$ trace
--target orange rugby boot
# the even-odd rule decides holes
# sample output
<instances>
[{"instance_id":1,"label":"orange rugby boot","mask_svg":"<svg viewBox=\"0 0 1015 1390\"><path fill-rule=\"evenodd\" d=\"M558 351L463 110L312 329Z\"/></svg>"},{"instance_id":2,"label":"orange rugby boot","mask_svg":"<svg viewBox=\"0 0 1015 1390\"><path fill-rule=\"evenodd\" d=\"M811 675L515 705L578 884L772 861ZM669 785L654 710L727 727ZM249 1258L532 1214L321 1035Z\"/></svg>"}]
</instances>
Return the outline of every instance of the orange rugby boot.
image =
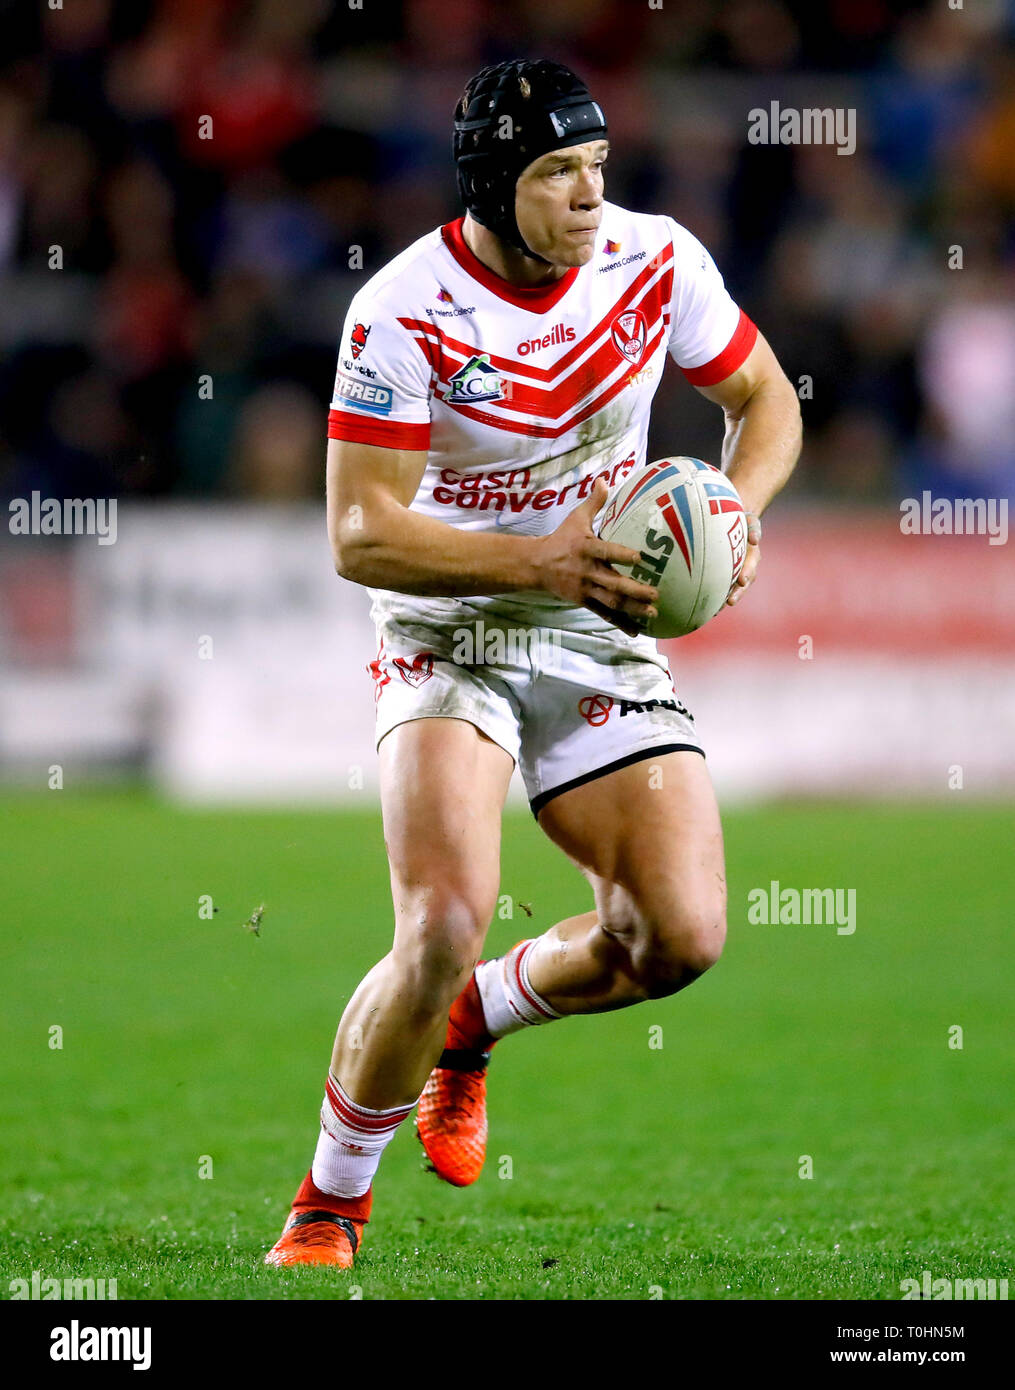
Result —
<instances>
[{"instance_id":1,"label":"orange rugby boot","mask_svg":"<svg viewBox=\"0 0 1015 1390\"><path fill-rule=\"evenodd\" d=\"M428 1158L430 1168L443 1180L457 1187L469 1186L479 1177L485 1158L487 1135L486 1096L486 1068L494 1041L487 1032L474 974L451 1008L444 1050L429 1078L418 1103L416 1130Z\"/></svg>"},{"instance_id":2,"label":"orange rugby boot","mask_svg":"<svg viewBox=\"0 0 1015 1390\"><path fill-rule=\"evenodd\" d=\"M359 1198L345 1199L325 1194L313 1184L312 1175L308 1173L294 1199L291 1211L280 1238L264 1257L265 1264L283 1267L298 1265L327 1265L345 1269L351 1268L360 1245L364 1226L369 1217L372 1201L372 1188Z\"/></svg>"}]
</instances>

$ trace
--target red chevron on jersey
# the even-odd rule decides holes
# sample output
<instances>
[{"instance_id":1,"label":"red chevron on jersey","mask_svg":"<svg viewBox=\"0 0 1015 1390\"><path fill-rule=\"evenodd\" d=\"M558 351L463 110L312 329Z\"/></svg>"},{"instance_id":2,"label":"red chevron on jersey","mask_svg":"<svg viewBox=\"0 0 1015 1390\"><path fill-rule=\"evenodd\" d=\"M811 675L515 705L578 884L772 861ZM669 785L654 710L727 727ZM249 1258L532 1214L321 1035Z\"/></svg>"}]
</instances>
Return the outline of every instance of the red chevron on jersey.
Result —
<instances>
[{"instance_id":1,"label":"red chevron on jersey","mask_svg":"<svg viewBox=\"0 0 1015 1390\"><path fill-rule=\"evenodd\" d=\"M443 376L444 381L473 356L484 352L491 365L502 371L550 383L561 376L599 338L604 339L594 358L597 370L609 362L615 364L626 360L615 341L611 341L611 326L617 315L626 311L637 291L633 287L610 308L578 346L571 348L553 367L536 369L518 360L487 351L478 344L465 342L450 335L429 320L400 318L398 322L413 333L413 337L440 378L444 357L458 359ZM635 307L646 316L650 330L654 329L661 313L666 327L667 308L672 291L672 269L666 271L649 287ZM517 401L521 392L531 393L522 398L535 402L541 389L514 382L511 396L512 401ZM551 398L565 383L560 381L556 387L549 387L545 393ZM637 288L642 290L648 277L646 272ZM561 410L548 411L544 414L560 416Z\"/></svg>"},{"instance_id":2,"label":"red chevron on jersey","mask_svg":"<svg viewBox=\"0 0 1015 1390\"><path fill-rule=\"evenodd\" d=\"M474 409L456 401L455 408L476 418L501 421L510 430L515 423L512 415L524 415L530 423L538 419L559 421L619 366L625 372L655 350L665 329L664 308L671 291L671 276L668 272L647 290L636 309L626 311L621 317L638 316L640 356L635 362L617 345L616 315L606 317L597 328L604 340L580 365L552 387L534 386L511 380L503 403L497 402L497 413L483 412L478 416L473 413ZM451 340L435 325L402 320L405 326L417 329L414 338L438 377L439 384L446 388L452 375L472 357L479 354L479 347ZM487 354L492 366L505 361L492 354ZM621 331L622 340L628 343L635 341ZM650 332L654 335L650 344L645 341ZM443 399L445 390L437 393Z\"/></svg>"},{"instance_id":3,"label":"red chevron on jersey","mask_svg":"<svg viewBox=\"0 0 1015 1390\"><path fill-rule=\"evenodd\" d=\"M661 268L670 267L661 281L663 302L666 306L666 318L673 285L672 260L672 247L668 243L641 271L614 304L610 306L594 326L550 367L537 367L514 357L488 352L491 366L539 381L551 382L574 363L598 337L606 332L613 317L627 309L637 295ZM399 317L399 323L409 330L431 335L445 348L458 354L464 361L486 349L451 336L430 320Z\"/></svg>"},{"instance_id":4,"label":"red chevron on jersey","mask_svg":"<svg viewBox=\"0 0 1015 1390\"><path fill-rule=\"evenodd\" d=\"M620 367L625 377L634 364L620 357L615 344L608 337L595 352L553 388L535 387L512 381L505 383L507 389L504 401L496 403L495 418L500 418L500 410L505 411L505 426L510 428L511 416L521 415L531 420L559 421ZM657 311L653 329L652 350L658 345L662 334L661 318ZM440 386L447 386L446 377L440 380Z\"/></svg>"},{"instance_id":5,"label":"red chevron on jersey","mask_svg":"<svg viewBox=\"0 0 1015 1390\"><path fill-rule=\"evenodd\" d=\"M545 426L536 424L527 418L516 420L506 416L494 415L477 407L458 405L454 407L456 412L478 422L490 425L500 430L536 438L557 439L575 428L610 403L629 384L628 375L621 375L604 393L590 402L577 413L565 419L558 426ZM662 327L648 345L647 356L657 350L663 339L664 331Z\"/></svg>"}]
</instances>

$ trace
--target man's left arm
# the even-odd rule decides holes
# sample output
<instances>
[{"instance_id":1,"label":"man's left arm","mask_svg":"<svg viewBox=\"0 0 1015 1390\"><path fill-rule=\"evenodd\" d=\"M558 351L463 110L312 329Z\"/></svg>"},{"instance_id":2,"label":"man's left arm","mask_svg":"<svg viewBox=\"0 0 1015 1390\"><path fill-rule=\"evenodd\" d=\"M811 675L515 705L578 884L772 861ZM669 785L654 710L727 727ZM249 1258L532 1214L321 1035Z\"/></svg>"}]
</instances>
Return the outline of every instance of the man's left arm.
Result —
<instances>
[{"instance_id":1,"label":"man's left arm","mask_svg":"<svg viewBox=\"0 0 1015 1390\"><path fill-rule=\"evenodd\" d=\"M798 396L761 333L740 368L717 384L696 387L704 396L724 409L726 428L722 454L723 469L741 496L748 515L748 551L741 573L726 602L733 607L754 580L760 558L761 514L786 483L797 463L802 441L802 424Z\"/></svg>"}]
</instances>

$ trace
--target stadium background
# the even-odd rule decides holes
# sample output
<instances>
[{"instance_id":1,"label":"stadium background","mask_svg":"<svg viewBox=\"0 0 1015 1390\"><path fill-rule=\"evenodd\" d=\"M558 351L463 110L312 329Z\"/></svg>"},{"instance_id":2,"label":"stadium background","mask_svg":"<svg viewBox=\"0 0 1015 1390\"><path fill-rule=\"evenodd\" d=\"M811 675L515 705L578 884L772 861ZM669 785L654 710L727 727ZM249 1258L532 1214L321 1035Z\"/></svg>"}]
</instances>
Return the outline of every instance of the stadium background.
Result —
<instances>
[{"instance_id":1,"label":"stadium background","mask_svg":"<svg viewBox=\"0 0 1015 1390\"><path fill-rule=\"evenodd\" d=\"M43 1258L22 1214L62 1192L65 1228L116 1231L161 1248L158 1209L187 1207L195 1239L171 1243L200 1265L197 1220L256 1191L232 1272L197 1289L244 1293L249 1250L268 1242L313 1128L319 1068L341 999L386 945L390 911L375 791L367 600L332 572L322 517L325 425L344 310L357 286L418 235L459 214L450 154L450 116L466 77L485 62L527 54L571 63L605 107L612 137L606 196L629 207L670 213L699 236L801 390L806 446L795 478L767 518L761 577L740 609L669 649L678 689L698 717L727 818L733 926L743 934L747 887L770 882L857 888L857 937L757 937L664 1015L681 1029L679 1072L687 1152L631 1098L626 1113L671 1165L625 1152L664 1213L679 1171L736 1227L744 1215L717 1169L764 1210L771 1125L750 1087L783 1066L787 1163L809 1142L790 1122L804 1074L831 1136L851 1113L912 1184L885 1198L885 1171L865 1148L836 1199L888 1223L920 1207L936 1238L967 1230L973 1252L1003 1248L990 1223L1003 1177L1001 987L1012 978L1001 922L1012 889L1011 810L1015 781L1015 572L1008 547L980 536L903 536L899 504L908 497L1010 499L1015 479L1015 10L1012 5L666 0L660 9L619 0L407 0L350 7L318 0L76 0L57 10L0 0L0 498L117 498L117 540L0 535L0 773L9 898L5 950L19 988L9 1022L13 1114L29 1143L10 1159L12 1264ZM227 1198L136 1153L143 1093L167 1056L188 1076L179 1152L233 1154ZM500 1124L524 1150L524 1087L538 1077L567 1115L566 1074L645 1028L632 1011L568 1033L549 1082L533 1038L518 1043L518 1073L502 1083ZM539 928L574 911L582 886L518 808L506 821L504 893L535 902ZM770 104L856 108L857 151L747 143L748 111ZM722 418L669 368L657 393L648 457L683 452L718 459ZM830 1264L778 1285L762 1262L679 1287L706 1296L821 1296L876 1288L831 1271ZM266 1087L267 1130L237 1151L229 1118L250 1028L285 1067ZM926 1109L901 1121L909 1082L882 1067L893 1009ZM981 1050L959 1083L941 1038L964 1011L978 1020ZM92 1157L69 1171L46 1126L54 1104ZM305 980L352 902L362 919L334 967ZM719 1093L736 1132L715 1140L716 1099L698 1095L699 1062ZM37 1042L65 1014L78 1020L76 1052ZM551 1188L568 1170L560 1139L538 1134ZM483 1291L545 1297L544 1280L499 1283L483 1266ZM642 1052L616 1078L617 1097L645 1084ZM262 942L238 929L262 898L270 904ZM529 1195L528 1218L546 1222L565 1197ZM601 1271L570 1291L598 1295L642 1284L613 1285ZM409 1143L390 1162L414 1201ZM179 1293L182 1276L161 1273L135 1288ZM518 937L518 921L497 921L490 938L498 948ZM207 891L221 913L212 930L193 905ZM270 970L236 958L249 945L274 954ZM128 1214L126 1192L144 1192L143 1215ZM198 116L213 116L214 139L197 139ZM703 1060L718 1029L725 1060Z\"/></svg>"}]
</instances>

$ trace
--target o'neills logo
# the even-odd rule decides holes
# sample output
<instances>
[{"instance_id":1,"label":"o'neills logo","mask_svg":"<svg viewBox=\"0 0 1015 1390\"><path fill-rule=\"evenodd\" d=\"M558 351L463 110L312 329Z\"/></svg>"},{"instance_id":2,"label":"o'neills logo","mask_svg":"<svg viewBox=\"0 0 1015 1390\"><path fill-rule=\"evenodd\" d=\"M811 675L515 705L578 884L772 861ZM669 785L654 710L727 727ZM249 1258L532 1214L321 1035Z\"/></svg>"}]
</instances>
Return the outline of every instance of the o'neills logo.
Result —
<instances>
[{"instance_id":1,"label":"o'neills logo","mask_svg":"<svg viewBox=\"0 0 1015 1390\"><path fill-rule=\"evenodd\" d=\"M573 341L576 336L576 330L572 327L566 327L562 324L556 324L549 335L519 343L516 350L521 357L556 344Z\"/></svg>"}]
</instances>

